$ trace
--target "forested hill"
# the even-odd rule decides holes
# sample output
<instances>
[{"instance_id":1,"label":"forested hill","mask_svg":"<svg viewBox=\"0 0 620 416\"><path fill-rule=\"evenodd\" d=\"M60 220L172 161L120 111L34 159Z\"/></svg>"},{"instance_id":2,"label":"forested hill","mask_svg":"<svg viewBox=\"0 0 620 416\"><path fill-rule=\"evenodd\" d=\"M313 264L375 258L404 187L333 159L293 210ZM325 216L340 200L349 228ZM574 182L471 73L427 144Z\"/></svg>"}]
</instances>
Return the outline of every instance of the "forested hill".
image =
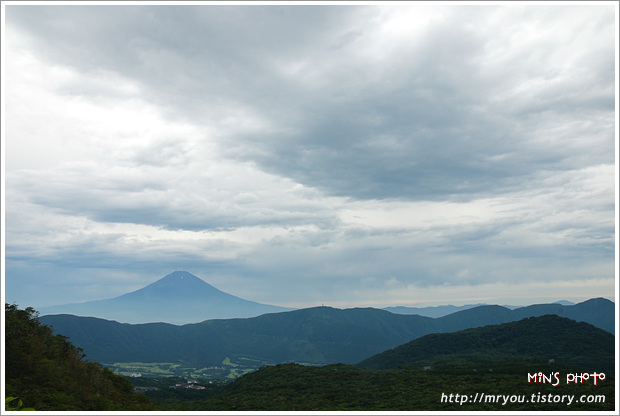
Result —
<instances>
[{"instance_id":1,"label":"forested hill","mask_svg":"<svg viewBox=\"0 0 620 416\"><path fill-rule=\"evenodd\" d=\"M369 358L358 364L359 368L388 369L401 368L413 365L419 366L443 361L468 359L489 360L495 361L533 358L542 359L553 359L565 365L584 367L589 370L593 370L610 372L614 370L614 335L583 322L578 322L552 314L539 317L527 318L520 321L497 325L493 325L450 333L430 334Z\"/></svg>"},{"instance_id":2,"label":"forested hill","mask_svg":"<svg viewBox=\"0 0 620 416\"><path fill-rule=\"evenodd\" d=\"M54 335L52 329L39 322L35 311L31 307L21 311L16 305L5 304L5 350L6 356L5 375L6 397L17 397L6 406L15 408L19 399L25 408L33 408L38 411L63 411L78 410L82 411L133 410L151 410L155 409L148 399L133 392L133 387L129 381L94 362L85 361L81 349L75 347L63 335Z\"/></svg>"},{"instance_id":3,"label":"forested hill","mask_svg":"<svg viewBox=\"0 0 620 416\"><path fill-rule=\"evenodd\" d=\"M614 366L614 336L588 324L548 314L519 321L450 333L428 335L365 361L359 366L340 364L317 367L283 364L266 367L238 378L218 395L198 402L185 404L187 410L240 411L263 410L293 411L297 410L328 411L521 411L609 411L614 409L615 377L608 370ZM568 384L566 374L604 372L606 376L593 383ZM560 382L556 384L530 382L529 374L555 373ZM458 393L469 402L447 400L450 393ZM569 408L567 402L551 401L551 397L575 398ZM488 397L475 402L474 397L482 392ZM497 397L511 397L510 402L506 399L496 401ZM597 401L576 399L596 397ZM536 400L542 396L550 401Z\"/></svg>"}]
</instances>

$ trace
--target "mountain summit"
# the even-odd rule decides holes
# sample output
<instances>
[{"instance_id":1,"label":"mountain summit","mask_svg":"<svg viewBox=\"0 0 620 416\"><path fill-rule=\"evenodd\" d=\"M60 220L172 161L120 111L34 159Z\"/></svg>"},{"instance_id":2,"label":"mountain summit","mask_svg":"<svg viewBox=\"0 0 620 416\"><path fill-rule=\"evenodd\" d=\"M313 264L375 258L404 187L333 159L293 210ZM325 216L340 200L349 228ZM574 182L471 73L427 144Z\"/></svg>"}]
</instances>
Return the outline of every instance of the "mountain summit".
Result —
<instances>
[{"instance_id":1,"label":"mountain summit","mask_svg":"<svg viewBox=\"0 0 620 416\"><path fill-rule=\"evenodd\" d=\"M153 300L160 300L164 302L168 302L176 299L184 301L191 299L203 301L226 299L231 300L243 300L219 290L191 273L184 271L176 271L141 289L126 294L119 297L136 301L148 299Z\"/></svg>"},{"instance_id":2,"label":"mountain summit","mask_svg":"<svg viewBox=\"0 0 620 416\"><path fill-rule=\"evenodd\" d=\"M114 298L102 300L40 308L41 315L60 314L71 314L81 316L89 316L135 324L139 323L162 322L177 324L195 323L210 319L247 318L269 313L286 311L290 309L248 301L219 290L191 273L184 271L176 271L140 289Z\"/></svg>"}]
</instances>

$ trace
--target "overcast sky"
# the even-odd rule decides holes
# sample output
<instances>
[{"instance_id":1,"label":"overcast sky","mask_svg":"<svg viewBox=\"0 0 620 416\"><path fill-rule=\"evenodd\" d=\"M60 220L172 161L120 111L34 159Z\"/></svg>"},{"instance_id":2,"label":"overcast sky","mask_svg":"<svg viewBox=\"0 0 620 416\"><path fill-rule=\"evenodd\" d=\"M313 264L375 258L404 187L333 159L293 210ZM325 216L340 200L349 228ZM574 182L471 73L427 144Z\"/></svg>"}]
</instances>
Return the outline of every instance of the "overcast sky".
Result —
<instances>
[{"instance_id":1,"label":"overcast sky","mask_svg":"<svg viewBox=\"0 0 620 416\"><path fill-rule=\"evenodd\" d=\"M249 300L289 307L328 305L337 307L492 303L521 305L566 299L576 302L600 295L614 300L615 206L615 17L617 2L602 5L430 5L399 3L395 5L191 5L185 6L5 5L4 59L5 301L36 307L114 297L142 287L175 270L187 270L220 289Z\"/></svg>"}]
</instances>

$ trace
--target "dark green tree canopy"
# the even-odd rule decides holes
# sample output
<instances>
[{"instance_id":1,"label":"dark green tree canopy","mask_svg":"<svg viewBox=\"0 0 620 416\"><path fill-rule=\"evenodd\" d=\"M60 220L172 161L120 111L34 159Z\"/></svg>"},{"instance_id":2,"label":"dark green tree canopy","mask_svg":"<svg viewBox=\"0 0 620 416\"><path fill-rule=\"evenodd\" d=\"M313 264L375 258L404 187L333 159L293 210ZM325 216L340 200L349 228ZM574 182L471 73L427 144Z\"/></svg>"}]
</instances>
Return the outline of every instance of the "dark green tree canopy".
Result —
<instances>
[{"instance_id":1,"label":"dark green tree canopy","mask_svg":"<svg viewBox=\"0 0 620 416\"><path fill-rule=\"evenodd\" d=\"M154 410L153 406L145 397L134 394L131 383L122 377L116 375L98 363L85 361L83 351L71 344L65 336L54 334L51 328L40 323L38 319L38 314L31 306L20 310L16 304L5 304L5 349L6 353L5 380L7 397L16 397L23 402L24 406L38 410Z\"/></svg>"}]
</instances>

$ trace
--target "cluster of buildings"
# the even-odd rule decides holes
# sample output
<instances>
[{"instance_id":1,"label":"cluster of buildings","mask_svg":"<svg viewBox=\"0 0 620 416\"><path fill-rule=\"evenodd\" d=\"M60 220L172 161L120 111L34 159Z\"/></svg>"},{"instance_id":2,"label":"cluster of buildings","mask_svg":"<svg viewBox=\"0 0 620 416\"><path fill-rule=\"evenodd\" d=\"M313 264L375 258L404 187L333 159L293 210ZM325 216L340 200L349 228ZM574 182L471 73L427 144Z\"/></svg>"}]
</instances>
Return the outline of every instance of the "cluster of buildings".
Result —
<instances>
[{"instance_id":1,"label":"cluster of buildings","mask_svg":"<svg viewBox=\"0 0 620 416\"><path fill-rule=\"evenodd\" d=\"M189 380L187 383L178 383L174 385L176 386L170 386L170 388L185 388L190 389L201 390L205 389L205 387L200 385L195 384L195 381L190 382Z\"/></svg>"},{"instance_id":2,"label":"cluster of buildings","mask_svg":"<svg viewBox=\"0 0 620 416\"><path fill-rule=\"evenodd\" d=\"M204 390L205 388L204 386L198 385L196 380L186 379L184 383L177 383L173 386L168 387L171 389L183 388L188 389L200 390ZM147 391L160 390L156 387L151 387L135 386L134 391L138 393L142 393ZM141 373L133 373L130 377L136 378L141 377Z\"/></svg>"}]
</instances>

